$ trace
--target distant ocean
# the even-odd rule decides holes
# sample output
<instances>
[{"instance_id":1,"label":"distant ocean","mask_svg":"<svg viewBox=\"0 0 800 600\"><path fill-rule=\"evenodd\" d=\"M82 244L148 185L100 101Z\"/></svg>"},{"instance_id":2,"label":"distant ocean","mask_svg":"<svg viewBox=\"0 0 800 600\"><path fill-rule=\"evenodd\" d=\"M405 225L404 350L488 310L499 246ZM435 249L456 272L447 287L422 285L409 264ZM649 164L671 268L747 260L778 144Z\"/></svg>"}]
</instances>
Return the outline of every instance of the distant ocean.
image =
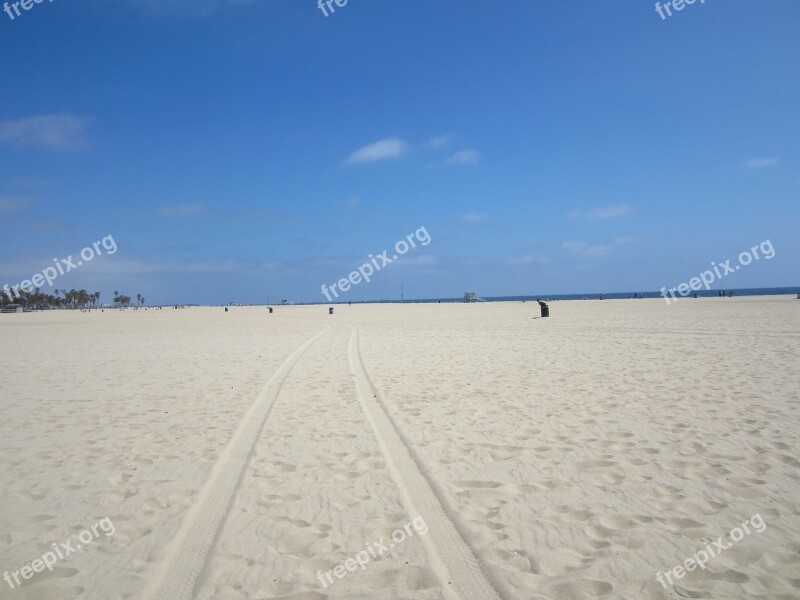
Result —
<instances>
[{"instance_id":1,"label":"distant ocean","mask_svg":"<svg viewBox=\"0 0 800 600\"><path fill-rule=\"evenodd\" d=\"M544 293L526 296L490 297L480 297L483 301L492 302L533 301L538 299L551 301L564 300L605 299L609 300L618 299L632 299L636 297L645 298L662 298L660 292L631 292L620 293L605 293L597 292L578 294L550 294ZM800 291L800 286L795 287L767 288L725 289L726 293L732 291L737 296L761 296L784 295L797 295ZM457 298L415 299L406 299L404 303L436 303L463 302L463 297ZM692 291L690 296L696 294L700 297L719 297L719 290L701 290L696 292ZM394 299L377 301L375 302L400 302Z\"/></svg>"}]
</instances>

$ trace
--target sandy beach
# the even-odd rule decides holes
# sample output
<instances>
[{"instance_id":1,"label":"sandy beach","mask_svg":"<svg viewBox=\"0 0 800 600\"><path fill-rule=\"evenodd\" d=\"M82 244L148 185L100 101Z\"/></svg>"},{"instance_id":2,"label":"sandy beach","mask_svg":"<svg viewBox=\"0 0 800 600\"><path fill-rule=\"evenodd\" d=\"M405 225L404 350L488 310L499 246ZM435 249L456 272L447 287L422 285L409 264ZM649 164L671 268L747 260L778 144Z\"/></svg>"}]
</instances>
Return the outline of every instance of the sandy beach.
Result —
<instances>
[{"instance_id":1,"label":"sandy beach","mask_svg":"<svg viewBox=\"0 0 800 600\"><path fill-rule=\"evenodd\" d=\"M0 597L27 600L98 599L486 599L799 598L800 589L800 300L780 296L681 300L668 307L663 300L552 302L550 319L540 319L536 303L338 305L332 317L325 306L254 307L42 312L0 316L2 383L0 435L0 570L11 578L0 583ZM721 537L726 549L664 586L655 577L685 563ZM70 540L73 551L36 573L36 560ZM751 527L739 540L727 534L745 522Z\"/></svg>"}]
</instances>

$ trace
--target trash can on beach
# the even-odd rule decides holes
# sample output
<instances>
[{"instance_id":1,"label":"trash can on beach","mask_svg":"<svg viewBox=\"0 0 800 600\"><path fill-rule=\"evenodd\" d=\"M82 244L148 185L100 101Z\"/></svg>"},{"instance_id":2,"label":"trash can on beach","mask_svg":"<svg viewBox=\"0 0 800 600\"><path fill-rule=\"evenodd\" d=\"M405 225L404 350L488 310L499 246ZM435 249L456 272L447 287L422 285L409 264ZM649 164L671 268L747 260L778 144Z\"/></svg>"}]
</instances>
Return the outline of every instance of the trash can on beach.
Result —
<instances>
[{"instance_id":1,"label":"trash can on beach","mask_svg":"<svg viewBox=\"0 0 800 600\"><path fill-rule=\"evenodd\" d=\"M545 302L539 301L539 303L541 310L541 318L545 318L549 317L549 307Z\"/></svg>"},{"instance_id":2,"label":"trash can on beach","mask_svg":"<svg viewBox=\"0 0 800 600\"><path fill-rule=\"evenodd\" d=\"M333 307L329 307L329 315L333 315L334 313L334 309Z\"/></svg>"},{"instance_id":3,"label":"trash can on beach","mask_svg":"<svg viewBox=\"0 0 800 600\"><path fill-rule=\"evenodd\" d=\"M269 314L273 314L273 309L272 307L268 307Z\"/></svg>"}]
</instances>

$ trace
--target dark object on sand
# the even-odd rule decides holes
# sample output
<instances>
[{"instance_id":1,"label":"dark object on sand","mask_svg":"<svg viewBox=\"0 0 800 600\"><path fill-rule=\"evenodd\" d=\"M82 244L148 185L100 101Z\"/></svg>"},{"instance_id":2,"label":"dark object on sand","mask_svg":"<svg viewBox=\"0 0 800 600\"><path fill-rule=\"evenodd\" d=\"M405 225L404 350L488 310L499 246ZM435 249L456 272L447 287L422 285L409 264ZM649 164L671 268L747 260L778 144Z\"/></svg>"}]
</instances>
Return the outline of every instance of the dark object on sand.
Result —
<instances>
[{"instance_id":1,"label":"dark object on sand","mask_svg":"<svg viewBox=\"0 0 800 600\"><path fill-rule=\"evenodd\" d=\"M334 313L334 309L333 307L329 307L329 315L333 315Z\"/></svg>"},{"instance_id":2,"label":"dark object on sand","mask_svg":"<svg viewBox=\"0 0 800 600\"><path fill-rule=\"evenodd\" d=\"M550 316L549 311L549 307L545 302L539 301L539 303L541 310L541 316L542 318L546 318Z\"/></svg>"},{"instance_id":3,"label":"dark object on sand","mask_svg":"<svg viewBox=\"0 0 800 600\"><path fill-rule=\"evenodd\" d=\"M273 309L272 307L268 307L269 314L273 314Z\"/></svg>"},{"instance_id":4,"label":"dark object on sand","mask_svg":"<svg viewBox=\"0 0 800 600\"><path fill-rule=\"evenodd\" d=\"M225 311L227 314L228 311L228 307L225 307Z\"/></svg>"}]
</instances>

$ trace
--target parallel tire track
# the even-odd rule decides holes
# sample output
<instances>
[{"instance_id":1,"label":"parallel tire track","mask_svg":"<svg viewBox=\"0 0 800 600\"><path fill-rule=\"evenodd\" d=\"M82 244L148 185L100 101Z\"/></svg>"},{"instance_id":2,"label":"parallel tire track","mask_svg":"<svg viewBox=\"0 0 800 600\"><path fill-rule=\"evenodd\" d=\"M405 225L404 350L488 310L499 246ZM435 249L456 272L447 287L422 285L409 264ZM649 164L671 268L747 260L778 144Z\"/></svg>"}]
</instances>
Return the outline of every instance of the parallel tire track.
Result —
<instances>
[{"instance_id":1,"label":"parallel tire track","mask_svg":"<svg viewBox=\"0 0 800 600\"><path fill-rule=\"evenodd\" d=\"M230 508L234 495L240 484L245 468L248 463L256 441L265 425L285 380L304 353L318 340L330 330L330 326L305 342L288 357L270 378L245 415L224 451L213 467L209 477L195 502L186 515L156 576L151 579L142 596L145 600L191 600L215 542L220 528Z\"/></svg>"},{"instance_id":2,"label":"parallel tire track","mask_svg":"<svg viewBox=\"0 0 800 600\"><path fill-rule=\"evenodd\" d=\"M428 552L432 568L439 578L447 597L459 600L498 600L502 598L496 581L492 584L482 564L457 528L453 510L448 507L443 491L432 478L426 477L423 465L414 452L410 443L405 440L387 410L379 392L366 371L359 346L358 331L354 328L351 335L349 353L350 367L356 382L359 399L366 416L372 427L393 480L400 490L402 502L410 515L423 517L428 526L428 533L420 537Z\"/></svg>"}]
</instances>

